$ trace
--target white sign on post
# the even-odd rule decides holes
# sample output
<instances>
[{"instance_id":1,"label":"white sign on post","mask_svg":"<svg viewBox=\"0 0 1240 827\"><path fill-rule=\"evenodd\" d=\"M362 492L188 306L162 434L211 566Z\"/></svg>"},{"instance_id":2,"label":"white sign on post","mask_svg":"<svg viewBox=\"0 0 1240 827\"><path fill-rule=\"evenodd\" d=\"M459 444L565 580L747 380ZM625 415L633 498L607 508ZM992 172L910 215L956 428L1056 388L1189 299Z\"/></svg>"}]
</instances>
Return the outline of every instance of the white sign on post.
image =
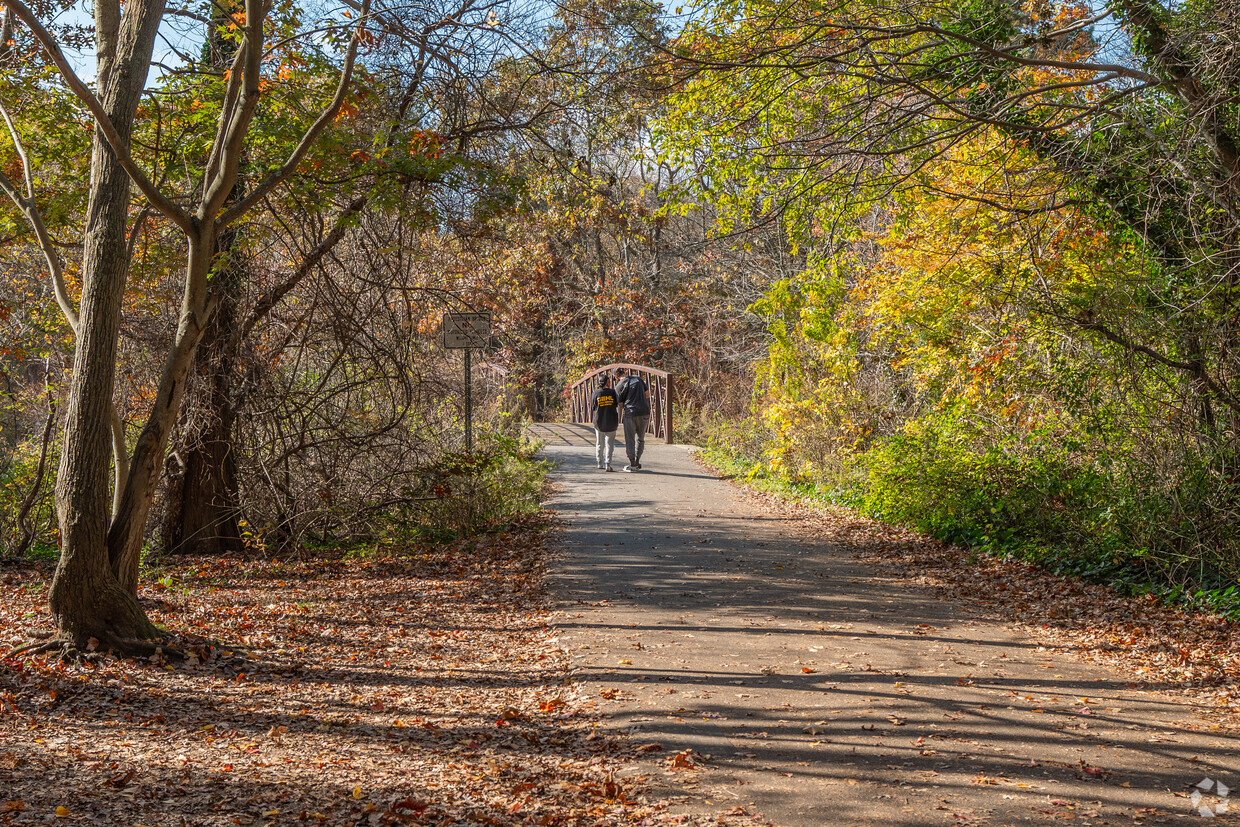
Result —
<instances>
[{"instance_id":1,"label":"white sign on post","mask_svg":"<svg viewBox=\"0 0 1240 827\"><path fill-rule=\"evenodd\" d=\"M471 371L471 350L485 348L489 342L491 330L491 318L488 312L450 312L444 314L442 324L444 344L446 349L464 349L464 370L465 374L464 395L464 420L466 452L472 454L473 448L472 428Z\"/></svg>"},{"instance_id":2,"label":"white sign on post","mask_svg":"<svg viewBox=\"0 0 1240 827\"><path fill-rule=\"evenodd\" d=\"M442 323L444 346L449 349L481 349L487 346L491 333L491 315L486 312L453 312L444 314Z\"/></svg>"}]
</instances>

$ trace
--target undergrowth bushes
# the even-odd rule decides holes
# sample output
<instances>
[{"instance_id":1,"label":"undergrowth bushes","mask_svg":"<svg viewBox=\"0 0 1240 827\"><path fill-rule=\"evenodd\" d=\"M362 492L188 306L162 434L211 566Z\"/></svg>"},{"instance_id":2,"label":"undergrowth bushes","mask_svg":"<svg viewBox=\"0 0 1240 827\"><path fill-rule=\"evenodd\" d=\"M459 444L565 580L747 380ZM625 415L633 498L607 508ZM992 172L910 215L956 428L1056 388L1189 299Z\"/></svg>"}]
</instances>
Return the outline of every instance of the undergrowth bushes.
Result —
<instances>
[{"instance_id":1,"label":"undergrowth bushes","mask_svg":"<svg viewBox=\"0 0 1240 827\"><path fill-rule=\"evenodd\" d=\"M377 543L398 544L412 539L447 540L496 529L539 511L547 473L546 463L535 458L536 445L510 434L485 430L479 434L474 453L447 452L403 475L406 484L386 499L357 503L341 500L319 503L315 514L304 510L300 517L308 529L297 536L297 545L361 547ZM21 537L15 515L31 486L38 453L20 449L4 459L0 477L0 557L13 553ZM56 551L57 533L51 489L54 469L50 469L28 517L37 530L34 544L28 554L44 555ZM286 541L274 542L264 527L275 523L263 520L261 509L251 504L254 513L241 523L245 545L252 553L265 554L291 550ZM160 555L152 542L146 554L153 560Z\"/></svg>"},{"instance_id":2,"label":"undergrowth bushes","mask_svg":"<svg viewBox=\"0 0 1240 827\"><path fill-rule=\"evenodd\" d=\"M1240 547L1239 486L1219 475L1217 461L1205 456L1181 457L1177 476L1169 478L1167 468L1139 467L1135 461L1107 470L1101 463L1063 449L1061 433L1041 442L989 441L953 421L910 422L905 432L871 442L867 450L848 456L854 473L845 480L824 470L813 476L789 469L810 467L794 450L728 437L758 431L741 423L717 431L706 447L708 458L727 473L789 497L842 503L876 519L914 527L933 537L977 551L1034 562L1050 570L1103 582L1129 593L1149 593L1240 617L1240 562L1233 551Z\"/></svg>"},{"instance_id":3,"label":"undergrowth bushes","mask_svg":"<svg viewBox=\"0 0 1240 827\"><path fill-rule=\"evenodd\" d=\"M411 496L401 523L418 531L452 536L477 532L538 511L547 473L546 463L534 457L535 446L519 438L498 433L485 433L473 454L456 453L447 455L422 469L421 485Z\"/></svg>"},{"instance_id":4,"label":"undergrowth bushes","mask_svg":"<svg viewBox=\"0 0 1240 827\"><path fill-rule=\"evenodd\" d=\"M390 480L382 495L350 499L340 495L332 502L315 503L315 510L305 509L299 518L303 528L297 544L319 547L366 548L377 544L398 546L411 541L444 541L493 530L539 510L547 472L546 464L533 456L537 446L520 437L483 429L477 434L473 453L448 449L423 460L413 456L390 468ZM279 533L272 537L269 528L275 521L259 518L247 530L247 544L260 554L288 550L289 544Z\"/></svg>"},{"instance_id":5,"label":"undergrowth bushes","mask_svg":"<svg viewBox=\"0 0 1240 827\"><path fill-rule=\"evenodd\" d=\"M1091 515L1101 480L1091 470L1077 467L1049 453L1012 451L1006 444L972 444L931 426L895 436L875 446L861 461L869 476L858 500L865 510L877 516L908 524L944 539L968 543L1009 545L1034 540L1070 544L1092 535L1095 521Z\"/></svg>"},{"instance_id":6,"label":"undergrowth bushes","mask_svg":"<svg viewBox=\"0 0 1240 827\"><path fill-rule=\"evenodd\" d=\"M37 441L20 443L0 459L0 557L15 553L24 538L18 518L23 504L35 486L40 450L40 446ZM26 513L26 520L32 530L31 550L41 554L55 549L57 538L52 490L56 455L50 450L43 477Z\"/></svg>"}]
</instances>

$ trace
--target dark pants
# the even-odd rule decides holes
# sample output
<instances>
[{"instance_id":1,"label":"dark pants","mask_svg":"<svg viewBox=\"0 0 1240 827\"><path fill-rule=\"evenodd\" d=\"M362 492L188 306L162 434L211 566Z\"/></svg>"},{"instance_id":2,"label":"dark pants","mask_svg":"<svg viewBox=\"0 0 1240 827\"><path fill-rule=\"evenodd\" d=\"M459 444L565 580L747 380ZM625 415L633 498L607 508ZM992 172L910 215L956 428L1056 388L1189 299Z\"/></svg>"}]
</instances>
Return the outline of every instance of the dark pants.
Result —
<instances>
[{"instance_id":1,"label":"dark pants","mask_svg":"<svg viewBox=\"0 0 1240 827\"><path fill-rule=\"evenodd\" d=\"M644 451L646 431L651 417L647 415L626 415L623 422L625 438L625 449L630 465L639 464Z\"/></svg>"}]
</instances>

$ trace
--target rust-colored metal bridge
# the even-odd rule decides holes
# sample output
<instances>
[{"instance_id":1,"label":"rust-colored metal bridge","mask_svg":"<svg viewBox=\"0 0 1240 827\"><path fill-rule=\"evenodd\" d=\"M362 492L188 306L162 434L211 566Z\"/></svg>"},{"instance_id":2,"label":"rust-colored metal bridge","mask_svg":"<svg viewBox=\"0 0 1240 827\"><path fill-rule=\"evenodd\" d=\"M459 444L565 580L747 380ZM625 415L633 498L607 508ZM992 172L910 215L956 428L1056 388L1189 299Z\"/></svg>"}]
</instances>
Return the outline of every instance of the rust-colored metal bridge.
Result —
<instances>
[{"instance_id":1,"label":"rust-colored metal bridge","mask_svg":"<svg viewBox=\"0 0 1240 827\"><path fill-rule=\"evenodd\" d=\"M572 398L572 423L591 423L591 402L593 395L600 385L600 376L610 374L617 368L625 368L632 374L640 376L646 383L650 394L651 414L647 433L656 438L662 438L668 444L674 444L673 413L673 377L669 372L646 366L627 363L615 363L594 369L570 386Z\"/></svg>"}]
</instances>

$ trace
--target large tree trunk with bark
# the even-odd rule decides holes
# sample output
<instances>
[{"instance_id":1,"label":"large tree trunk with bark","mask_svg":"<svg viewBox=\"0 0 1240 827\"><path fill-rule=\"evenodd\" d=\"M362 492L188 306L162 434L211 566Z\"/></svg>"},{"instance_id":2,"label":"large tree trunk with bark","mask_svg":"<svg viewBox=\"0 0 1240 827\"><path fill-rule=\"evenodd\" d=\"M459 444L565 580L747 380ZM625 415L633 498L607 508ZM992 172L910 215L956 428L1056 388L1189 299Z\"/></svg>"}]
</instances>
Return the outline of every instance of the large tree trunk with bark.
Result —
<instances>
[{"instance_id":1,"label":"large tree trunk with bark","mask_svg":"<svg viewBox=\"0 0 1240 827\"><path fill-rule=\"evenodd\" d=\"M163 548L172 553L220 554L241 552L244 547L239 523L240 511L233 429L236 421L234 378L238 288L240 281L234 272L217 276L228 283L220 283L220 300L197 351L195 368L200 380L190 392L200 398L187 401L179 447L173 451L180 467L169 476L167 508L161 531ZM221 240L221 247L232 242Z\"/></svg>"},{"instance_id":2,"label":"large tree trunk with bark","mask_svg":"<svg viewBox=\"0 0 1240 827\"><path fill-rule=\"evenodd\" d=\"M231 430L236 415L227 402L218 409L222 416L191 450L177 491L178 499L169 503L171 507L164 528L163 542L166 550L173 553L221 555L240 552L245 548L241 537L239 496L236 478L235 452Z\"/></svg>"},{"instance_id":3,"label":"large tree trunk with bark","mask_svg":"<svg viewBox=\"0 0 1240 827\"><path fill-rule=\"evenodd\" d=\"M57 477L56 502L62 551L48 599L61 635L81 648L93 637L101 641L117 638L150 638L158 635L131 591L123 585L111 563L107 539L112 509L109 480L112 451L111 417L119 327L128 266L126 234L131 180L98 127L93 137L90 192L85 224L80 325L66 412L64 447ZM139 0L127 7L123 22L110 15L108 7L97 10L99 47L98 70L101 103L122 142L128 147L134 117L145 83L155 35L163 10L163 0Z\"/></svg>"},{"instance_id":4,"label":"large tree trunk with bark","mask_svg":"<svg viewBox=\"0 0 1240 827\"><path fill-rule=\"evenodd\" d=\"M169 463L166 509L161 530L161 543L167 552L217 555L241 551L240 506L233 432L236 419L234 373L239 321L237 313L243 275L232 261L224 271L216 274L213 285L218 302L195 356L193 373L196 377L189 388L173 463ZM245 8L239 0L217 4L207 31L210 64L221 72L226 70L237 54L237 41L225 36L233 14ZM216 254L232 255L238 240L235 226L222 231L216 244ZM231 206L245 194L239 179L227 203Z\"/></svg>"}]
</instances>

